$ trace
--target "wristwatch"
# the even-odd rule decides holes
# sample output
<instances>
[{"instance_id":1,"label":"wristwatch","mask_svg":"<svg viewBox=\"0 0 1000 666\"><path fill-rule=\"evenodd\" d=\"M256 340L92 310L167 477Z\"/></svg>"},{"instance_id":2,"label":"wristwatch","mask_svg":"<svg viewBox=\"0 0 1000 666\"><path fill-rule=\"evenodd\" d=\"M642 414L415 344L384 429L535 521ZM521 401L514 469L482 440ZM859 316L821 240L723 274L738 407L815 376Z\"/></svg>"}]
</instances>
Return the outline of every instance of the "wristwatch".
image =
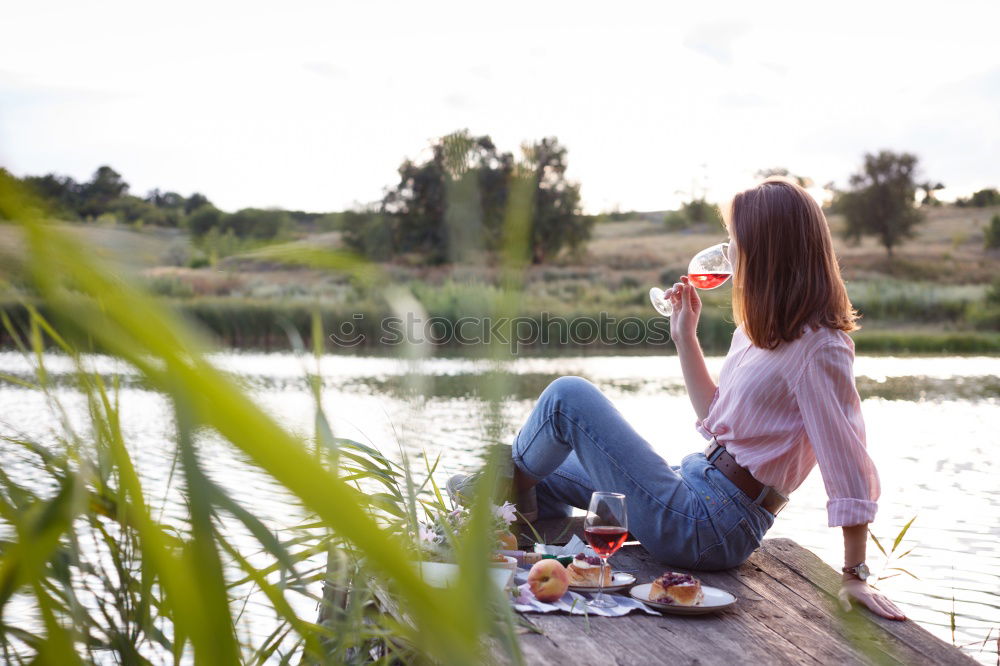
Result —
<instances>
[{"instance_id":1,"label":"wristwatch","mask_svg":"<svg viewBox=\"0 0 1000 666\"><path fill-rule=\"evenodd\" d=\"M842 572L854 575L857 578L862 581L866 581L870 575L870 571L866 563L863 562L853 567L846 567L842 568Z\"/></svg>"}]
</instances>

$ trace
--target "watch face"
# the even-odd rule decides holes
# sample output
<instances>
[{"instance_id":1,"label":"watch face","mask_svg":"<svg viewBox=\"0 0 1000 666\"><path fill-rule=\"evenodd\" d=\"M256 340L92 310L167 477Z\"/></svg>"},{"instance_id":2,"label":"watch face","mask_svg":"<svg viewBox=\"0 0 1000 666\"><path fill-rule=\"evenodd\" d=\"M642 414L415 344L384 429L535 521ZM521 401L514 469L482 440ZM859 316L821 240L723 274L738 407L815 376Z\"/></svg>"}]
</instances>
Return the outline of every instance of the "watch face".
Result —
<instances>
[{"instance_id":1,"label":"watch face","mask_svg":"<svg viewBox=\"0 0 1000 666\"><path fill-rule=\"evenodd\" d=\"M861 563L856 569L857 576L863 581L867 580L870 575L870 571L865 563Z\"/></svg>"}]
</instances>

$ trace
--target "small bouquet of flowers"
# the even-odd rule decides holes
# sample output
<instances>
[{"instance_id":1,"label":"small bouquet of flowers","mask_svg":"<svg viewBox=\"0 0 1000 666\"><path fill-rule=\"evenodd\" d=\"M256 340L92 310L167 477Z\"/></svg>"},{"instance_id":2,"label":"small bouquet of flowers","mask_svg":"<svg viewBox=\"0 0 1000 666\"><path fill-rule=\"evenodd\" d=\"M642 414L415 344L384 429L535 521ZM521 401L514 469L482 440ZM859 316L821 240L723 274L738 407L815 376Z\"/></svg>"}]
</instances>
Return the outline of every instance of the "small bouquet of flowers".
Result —
<instances>
[{"instance_id":1,"label":"small bouquet of flowers","mask_svg":"<svg viewBox=\"0 0 1000 666\"><path fill-rule=\"evenodd\" d=\"M431 523L418 522L416 540L422 558L431 561L445 562L452 560L450 551L453 540L461 539L467 533L470 523L470 513L467 508L461 507L441 515ZM501 505L491 507L493 522L492 529L496 537L496 550L516 550L518 541L509 526L516 520L516 506L508 501Z\"/></svg>"}]
</instances>

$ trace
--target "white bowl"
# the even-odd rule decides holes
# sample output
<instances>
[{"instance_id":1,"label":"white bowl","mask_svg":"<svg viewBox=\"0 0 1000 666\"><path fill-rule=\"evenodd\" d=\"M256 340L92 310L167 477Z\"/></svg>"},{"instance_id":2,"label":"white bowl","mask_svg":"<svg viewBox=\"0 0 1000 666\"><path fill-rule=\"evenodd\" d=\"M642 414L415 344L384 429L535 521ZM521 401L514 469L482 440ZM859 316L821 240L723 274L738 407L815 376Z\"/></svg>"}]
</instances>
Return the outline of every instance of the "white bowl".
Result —
<instances>
[{"instance_id":1,"label":"white bowl","mask_svg":"<svg viewBox=\"0 0 1000 666\"><path fill-rule=\"evenodd\" d=\"M457 584L459 577L459 565L452 563L426 562L422 561L418 563L421 577L429 585L433 587L446 588ZM497 563L497 567L488 567L487 571L490 578L500 591L504 590L509 584L513 577L513 568L508 568L507 563Z\"/></svg>"},{"instance_id":2,"label":"white bowl","mask_svg":"<svg viewBox=\"0 0 1000 666\"><path fill-rule=\"evenodd\" d=\"M490 566L498 568L505 568L510 570L512 574L516 571L517 567L517 559L513 557L509 556L501 556L504 558L504 562L494 561L490 561Z\"/></svg>"}]
</instances>

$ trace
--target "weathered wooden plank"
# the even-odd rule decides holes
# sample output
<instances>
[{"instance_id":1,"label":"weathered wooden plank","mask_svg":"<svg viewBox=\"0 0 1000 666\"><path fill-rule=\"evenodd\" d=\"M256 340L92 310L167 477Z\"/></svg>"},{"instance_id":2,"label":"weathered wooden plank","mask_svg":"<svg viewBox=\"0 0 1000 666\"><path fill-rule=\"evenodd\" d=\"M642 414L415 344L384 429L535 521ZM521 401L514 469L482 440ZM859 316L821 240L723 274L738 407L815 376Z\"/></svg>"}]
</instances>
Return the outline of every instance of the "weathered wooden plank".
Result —
<instances>
[{"instance_id":1,"label":"weathered wooden plank","mask_svg":"<svg viewBox=\"0 0 1000 666\"><path fill-rule=\"evenodd\" d=\"M752 626L760 641L767 642L775 640L787 641L804 654L803 660L814 659L822 663L863 663L862 654L836 641L830 641L829 635L802 621L802 614L774 595L761 594L733 572L714 572L709 574L694 572L706 584L726 590L738 597L737 609L730 611L732 618L726 621L740 622ZM750 564L745 565L757 570L758 575L767 577L766 573ZM769 581L764 587L768 589L779 585L774 581Z\"/></svg>"},{"instance_id":2,"label":"weathered wooden plank","mask_svg":"<svg viewBox=\"0 0 1000 666\"><path fill-rule=\"evenodd\" d=\"M685 654L679 649L668 645L665 652L662 643L648 638L637 646L634 642L635 627L624 618L610 618L571 616L539 615L532 617L532 622L544 632L556 649L555 653L548 653L553 657L551 661L537 662L526 659L527 663L568 663L584 665L604 666L617 663L662 663L664 654ZM619 635L613 634L618 629Z\"/></svg>"},{"instance_id":3,"label":"weathered wooden plank","mask_svg":"<svg viewBox=\"0 0 1000 666\"><path fill-rule=\"evenodd\" d=\"M585 618L563 615L529 615L530 621L546 634L521 640L529 663L554 663L568 661L582 664L651 663L667 660L678 663L725 664L758 661L763 663L940 664L975 663L960 651L944 643L911 622L899 623L883 620L861 609L843 617L834 598L839 587L839 575L817 558L788 540L770 541L737 571L696 573L707 584L729 590L741 599L735 608L716 615L691 617L666 615L660 618L635 614L621 618ZM613 559L614 568L633 572L640 581L648 581L665 570L640 547L625 547ZM912 625L904 632L895 631L903 625Z\"/></svg>"},{"instance_id":4,"label":"weathered wooden plank","mask_svg":"<svg viewBox=\"0 0 1000 666\"><path fill-rule=\"evenodd\" d=\"M840 576L813 553L788 539L766 539L760 554L764 563L770 557L782 564L788 570L775 572L787 586L801 588L805 582L817 591L816 598L821 594L830 602L829 608L836 608L836 598L840 585ZM916 623L910 620L901 622L884 619L860 608L857 612L869 622L864 635L874 636L877 641L891 635L896 646L904 651L907 647L925 663L938 663L975 664L974 660L959 649L942 641Z\"/></svg>"},{"instance_id":5,"label":"weathered wooden plank","mask_svg":"<svg viewBox=\"0 0 1000 666\"><path fill-rule=\"evenodd\" d=\"M899 651L893 643L884 644L875 631L868 635L861 631L867 622L861 617L862 627L854 623L846 624L839 619L832 599L817 598L818 591L811 589L794 589L786 585L777 566L768 564L761 553L756 553L750 561L736 570L726 573L732 579L728 587L740 598L740 610L759 624L780 633L814 658L824 663L911 663L905 659L907 650ZM866 639L865 650L857 641Z\"/></svg>"},{"instance_id":6,"label":"weathered wooden plank","mask_svg":"<svg viewBox=\"0 0 1000 666\"><path fill-rule=\"evenodd\" d=\"M654 617L641 615L633 615L621 618L584 618L576 616L540 616L531 620L542 628L557 646L571 648L564 658L575 663L597 664L618 663L659 663L678 660L689 663L743 663L792 664L819 663L780 636L761 636L761 627L740 622L737 615L727 617L723 615L695 617L679 616Z\"/></svg>"},{"instance_id":7,"label":"weathered wooden plank","mask_svg":"<svg viewBox=\"0 0 1000 666\"><path fill-rule=\"evenodd\" d=\"M787 539L767 540L743 567L725 572L694 572L706 584L730 591L740 599L736 606L716 614L699 616L664 615L659 617L636 613L618 618L585 617L561 614L526 614L524 619L542 633L523 632L518 639L527 664L569 663L600 666L643 663L709 664L773 663L777 664L976 664L968 655L938 639L912 621L896 622L880 619L862 608L844 615L836 599L841 577L813 554ZM613 568L633 573L641 583L651 580L668 568L654 561L641 545L624 546L612 559ZM574 533L582 533L582 521L564 521L540 521L536 527L549 544L567 540ZM408 619L383 590L376 590L383 609L403 620Z\"/></svg>"}]
</instances>

